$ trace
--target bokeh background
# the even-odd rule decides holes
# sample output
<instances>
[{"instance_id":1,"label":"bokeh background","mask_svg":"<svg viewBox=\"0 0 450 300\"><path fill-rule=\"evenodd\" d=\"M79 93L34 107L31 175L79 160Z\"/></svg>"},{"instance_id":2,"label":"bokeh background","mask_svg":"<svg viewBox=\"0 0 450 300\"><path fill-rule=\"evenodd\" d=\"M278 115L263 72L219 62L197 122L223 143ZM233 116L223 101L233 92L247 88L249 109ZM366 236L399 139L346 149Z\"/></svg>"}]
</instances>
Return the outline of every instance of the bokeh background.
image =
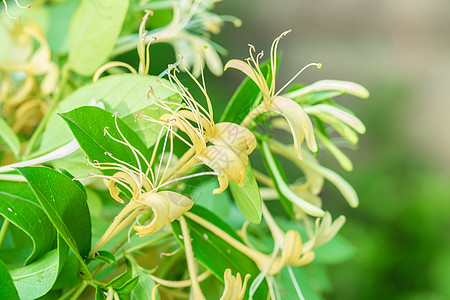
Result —
<instances>
[{"instance_id":1,"label":"bokeh background","mask_svg":"<svg viewBox=\"0 0 450 300\"><path fill-rule=\"evenodd\" d=\"M320 159L343 175L356 189L360 197L361 206L351 210L333 188L326 189L325 206L335 212L344 214L349 218L341 232L356 248L355 257L342 264L331 266L329 275L332 285L325 294L325 299L450 299L450 135L448 131L450 127L450 4L443 0L338 0L258 0L230 1L218 2L216 11L237 16L243 20L242 28L236 28L229 24L215 40L226 46L230 53L226 59L248 57L248 42L267 53L274 38L287 29L294 31L279 43L283 56L279 71L279 87L308 62L322 62L322 70L309 69L300 76L298 82L308 84L320 79L335 79L355 81L367 87L371 93L370 99L363 100L348 96L338 97L338 102L354 110L367 126L367 133L360 139L359 149L345 151L353 159L355 170L347 174L329 157L324 156ZM209 75L208 84L222 90L225 102L243 77L236 71L228 71L219 79Z\"/></svg>"}]
</instances>

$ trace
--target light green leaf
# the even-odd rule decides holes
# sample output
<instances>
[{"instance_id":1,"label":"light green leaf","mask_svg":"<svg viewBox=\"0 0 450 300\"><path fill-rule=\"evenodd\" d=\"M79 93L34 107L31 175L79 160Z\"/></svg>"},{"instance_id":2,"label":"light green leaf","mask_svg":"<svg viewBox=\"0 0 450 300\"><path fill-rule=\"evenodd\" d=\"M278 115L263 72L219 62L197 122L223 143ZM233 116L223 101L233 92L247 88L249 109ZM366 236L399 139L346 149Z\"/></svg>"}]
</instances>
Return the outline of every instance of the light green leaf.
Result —
<instances>
[{"instance_id":1,"label":"light green leaf","mask_svg":"<svg viewBox=\"0 0 450 300\"><path fill-rule=\"evenodd\" d=\"M25 262L31 262L45 253L54 247L56 232L53 226L28 185L22 182L14 182L0 181L0 214L26 233L31 238L34 247L32 252Z\"/></svg>"},{"instance_id":2,"label":"light green leaf","mask_svg":"<svg viewBox=\"0 0 450 300\"><path fill-rule=\"evenodd\" d=\"M18 138L4 119L0 117L0 141L3 141L12 152L16 158L20 159L20 142Z\"/></svg>"},{"instance_id":3,"label":"light green leaf","mask_svg":"<svg viewBox=\"0 0 450 300\"><path fill-rule=\"evenodd\" d=\"M111 113L120 112L120 116L146 143L148 147L153 144L160 130L160 126L154 123L146 121L135 121L136 113L143 111L145 115L157 119L167 111L157 107L147 96L151 86L157 99L180 103L182 99L172 91L164 87L162 84L171 86L168 81L151 76L143 76L131 74L123 74L110 76L100 79L98 82L87 85L79 89L61 102L56 110L57 113L65 113L81 106L87 105L94 99L101 102L105 105L105 109ZM63 121L56 113L51 117L43 135L39 152L44 153L49 152L70 142L73 138L72 134Z\"/></svg>"},{"instance_id":4,"label":"light green leaf","mask_svg":"<svg viewBox=\"0 0 450 300\"><path fill-rule=\"evenodd\" d=\"M44 167L26 167L18 169L27 180L28 183L37 197L42 207L62 238L76 255L81 264L84 273L89 275L89 271L86 266L83 259L89 252L91 245L91 223L90 216L84 193L70 178L54 170Z\"/></svg>"},{"instance_id":5,"label":"light green leaf","mask_svg":"<svg viewBox=\"0 0 450 300\"><path fill-rule=\"evenodd\" d=\"M190 232L190 236L192 240L192 246L195 257L199 263L212 272L219 280L223 281L224 272L227 268L231 269L233 274L240 273L243 278L247 274L252 274L248 284L249 287L260 271L252 260L219 237L207 229L203 227L187 217L186 220ZM200 206L195 205L191 208L190 212L197 215L218 227L235 239L242 242L242 239L223 221L216 215ZM180 237L182 234L180 224L177 220L171 223L174 235L181 247L184 247L184 242ZM264 280L254 295L254 299L266 299L268 292L267 284Z\"/></svg>"},{"instance_id":6,"label":"light green leaf","mask_svg":"<svg viewBox=\"0 0 450 300\"><path fill-rule=\"evenodd\" d=\"M355 255L355 247L352 245L345 239L339 236L336 236L330 241L324 245L314 250L316 254L315 262L325 264L336 264L341 263L346 261Z\"/></svg>"},{"instance_id":7,"label":"light green leaf","mask_svg":"<svg viewBox=\"0 0 450 300\"><path fill-rule=\"evenodd\" d=\"M256 224L260 223L262 215L261 196L256 180L254 176L252 168L249 162L246 168L246 176L244 180L244 185L242 188L237 184L233 182L230 182L230 189L237 206L242 213L246 218L249 221Z\"/></svg>"},{"instance_id":8,"label":"light green leaf","mask_svg":"<svg viewBox=\"0 0 450 300\"><path fill-rule=\"evenodd\" d=\"M120 33L122 26L129 4L129 0L83 0L76 11L71 23L69 31L69 55L68 64L71 69L82 75L88 76L93 74L108 58Z\"/></svg>"},{"instance_id":9,"label":"light green leaf","mask_svg":"<svg viewBox=\"0 0 450 300\"><path fill-rule=\"evenodd\" d=\"M0 295L1 295L3 299L14 300L18 300L20 299L17 291L14 285L12 278L3 262L0 259Z\"/></svg>"},{"instance_id":10,"label":"light green leaf","mask_svg":"<svg viewBox=\"0 0 450 300\"><path fill-rule=\"evenodd\" d=\"M68 249L67 245L62 238L58 237L58 248L46 253L43 257L29 265L19 268L11 270L11 276L19 294L20 299L35 299L44 295L51 289L57 278L67 257Z\"/></svg>"},{"instance_id":11,"label":"light green leaf","mask_svg":"<svg viewBox=\"0 0 450 300\"><path fill-rule=\"evenodd\" d=\"M61 115L69 126L81 147L91 161L108 162L118 162L104 153L109 153L117 159L121 160L138 168L139 166L134 153L129 147L114 140L109 136L104 134L105 127L108 127L109 134L116 139L123 140L115 124L115 118L108 112L97 107L85 106ZM147 158L151 157L151 153L136 133L117 117L117 124L120 131L130 144ZM114 170L104 170L104 174L113 175L116 171ZM146 164L141 156L139 161L143 169Z\"/></svg>"}]
</instances>

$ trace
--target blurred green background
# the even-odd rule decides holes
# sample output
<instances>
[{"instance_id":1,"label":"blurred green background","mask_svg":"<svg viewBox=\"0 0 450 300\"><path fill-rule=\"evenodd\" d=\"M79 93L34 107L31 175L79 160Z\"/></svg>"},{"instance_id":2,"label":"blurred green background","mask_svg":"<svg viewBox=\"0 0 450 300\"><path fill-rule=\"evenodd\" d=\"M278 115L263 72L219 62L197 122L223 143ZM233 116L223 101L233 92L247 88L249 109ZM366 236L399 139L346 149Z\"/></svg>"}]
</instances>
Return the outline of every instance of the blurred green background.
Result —
<instances>
[{"instance_id":1,"label":"blurred green background","mask_svg":"<svg viewBox=\"0 0 450 300\"><path fill-rule=\"evenodd\" d=\"M291 1L248 0L244 1L224 1L217 4L216 11L237 16L243 20L243 26L237 29L230 25L214 40L227 47L229 54L225 59L248 57L248 42L268 54L272 40L286 29L293 29L292 33L281 41L280 46L283 56L279 71L279 87L303 66L311 62L322 62L322 70L309 69L300 76L298 82L309 84L320 79L338 79L359 82L371 91L370 100L363 100L348 96L337 98L338 102L355 111L367 126L367 133L361 138L358 150L345 149L355 164L354 171L346 174L329 156L322 154L321 161L343 175L356 189L360 197L360 207L352 210L332 188L325 188L325 207L336 213L346 214L348 221L340 233L355 246L356 254L350 261L330 267L330 279L333 286L325 295L325 299L450 299L450 151L450 136L447 131L450 127L450 103L448 99L450 87L450 12L447 1L439 0L421 1L417 0L377 1L347 0ZM244 76L236 71L227 71L221 78L208 77L208 86L222 91L224 105ZM216 97L217 105L222 101Z\"/></svg>"}]
</instances>

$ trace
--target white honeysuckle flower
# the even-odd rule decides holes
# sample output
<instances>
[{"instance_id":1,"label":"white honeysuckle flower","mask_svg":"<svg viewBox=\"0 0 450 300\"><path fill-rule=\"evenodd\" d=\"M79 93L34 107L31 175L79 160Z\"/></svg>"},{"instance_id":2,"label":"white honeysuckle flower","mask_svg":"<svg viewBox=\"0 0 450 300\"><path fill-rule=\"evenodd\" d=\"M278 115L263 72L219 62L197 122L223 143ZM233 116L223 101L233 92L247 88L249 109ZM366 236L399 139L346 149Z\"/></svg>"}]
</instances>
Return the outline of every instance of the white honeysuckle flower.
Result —
<instances>
[{"instance_id":1,"label":"white honeysuckle flower","mask_svg":"<svg viewBox=\"0 0 450 300\"><path fill-rule=\"evenodd\" d=\"M244 281L242 284L241 276L239 272L234 276L231 274L231 269L227 268L224 273L224 282L225 288L220 300L243 300L246 290L247 283L251 276L250 274L247 274L244 279Z\"/></svg>"},{"instance_id":2,"label":"white honeysuckle flower","mask_svg":"<svg viewBox=\"0 0 450 300\"><path fill-rule=\"evenodd\" d=\"M314 115L321 119L325 116L333 117L344 123L349 126L356 131L361 134L365 133L366 129L364 125L361 120L352 114L345 111L334 106L326 104L317 104L317 105L305 107L304 109L306 113ZM323 120L326 122L327 119Z\"/></svg>"},{"instance_id":3,"label":"white honeysuckle flower","mask_svg":"<svg viewBox=\"0 0 450 300\"><path fill-rule=\"evenodd\" d=\"M301 148L301 144L305 139L309 149L315 153L318 149L314 135L312 122L307 114L299 104L291 99L284 96L280 96L280 93L299 75L310 66L315 66L320 69L322 64L314 63L309 64L303 68L286 84L276 92L276 87L275 83L276 79L277 59L277 50L279 41L291 31L284 32L278 37L273 42L270 53L271 73L271 82L267 83L264 75L261 70L259 60L264 56L262 52L255 56L255 49L251 44L249 50L250 57L244 61L235 59L231 60L226 64L225 69L232 68L240 70L256 83L262 93L263 97L262 103L250 112L244 120L241 125L246 127L257 116L263 113L272 112L282 115L286 119L288 123L293 137L295 152L299 159L302 159Z\"/></svg>"},{"instance_id":4,"label":"white honeysuckle flower","mask_svg":"<svg viewBox=\"0 0 450 300\"><path fill-rule=\"evenodd\" d=\"M321 80L305 87L286 94L284 96L291 98L298 98L302 96L306 95L310 93L326 91L339 91L343 93L347 93L356 96L360 98L368 98L370 94L369 94L368 90L361 85L353 82L336 80Z\"/></svg>"},{"instance_id":5,"label":"white honeysuckle flower","mask_svg":"<svg viewBox=\"0 0 450 300\"><path fill-rule=\"evenodd\" d=\"M330 213L326 212L322 218L317 218L315 222L315 231L312 237L304 244L303 253L307 253L307 252L317 248L327 243L336 236L338 232L346 222L346 218L342 215L337 218L333 221Z\"/></svg>"}]
</instances>

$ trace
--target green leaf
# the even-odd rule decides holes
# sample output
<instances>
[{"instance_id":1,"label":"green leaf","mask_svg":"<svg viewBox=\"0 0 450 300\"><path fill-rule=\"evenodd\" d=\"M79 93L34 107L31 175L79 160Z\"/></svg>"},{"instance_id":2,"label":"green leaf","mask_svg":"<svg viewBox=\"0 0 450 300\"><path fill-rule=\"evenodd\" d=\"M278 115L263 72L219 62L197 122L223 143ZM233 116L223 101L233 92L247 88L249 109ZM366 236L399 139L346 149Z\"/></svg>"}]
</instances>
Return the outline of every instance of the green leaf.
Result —
<instances>
[{"instance_id":1,"label":"green leaf","mask_svg":"<svg viewBox=\"0 0 450 300\"><path fill-rule=\"evenodd\" d=\"M0 117L0 141L3 141L12 152L16 158L20 159L20 142L18 138L4 119Z\"/></svg>"},{"instance_id":2,"label":"green leaf","mask_svg":"<svg viewBox=\"0 0 450 300\"><path fill-rule=\"evenodd\" d=\"M227 268L231 269L233 274L240 273L243 279L247 273L252 274L248 284L249 287L260 272L255 263L248 257L217 236L213 233L190 219L186 217L186 220L190 233L194 255L198 262L208 269L219 279L223 281L224 272ZM213 224L221 229L238 241L243 242L241 238L224 222L220 218L209 211L199 206L194 205L189 212L197 215ZM174 235L180 245L184 248L184 241L180 238L182 234L179 221L175 221L171 223ZM259 287L254 296L254 299L266 299L268 292L268 288L265 280Z\"/></svg>"},{"instance_id":3,"label":"green leaf","mask_svg":"<svg viewBox=\"0 0 450 300\"><path fill-rule=\"evenodd\" d=\"M161 100L179 103L182 99L172 91L164 87L162 84L170 86L170 82L153 76L143 76L130 74L106 76L95 83L89 84L77 90L59 104L55 112L62 113L70 111L81 106L87 105L94 99L103 103L106 110L112 113L119 112L122 119L129 126L145 141L149 148L154 142L159 133L161 127L157 124L146 121L135 121L135 117L138 112L142 112L146 115L156 119L166 112L153 103L147 96L150 87L152 87L156 97ZM64 145L73 139L71 132L65 125L63 120L55 113L50 118L42 137L39 153L46 153Z\"/></svg>"},{"instance_id":4,"label":"green leaf","mask_svg":"<svg viewBox=\"0 0 450 300\"><path fill-rule=\"evenodd\" d=\"M0 214L26 233L31 239L33 243L33 251L26 260L26 263L31 262L53 248L55 243L56 233L55 229L30 188L27 183L0 181Z\"/></svg>"},{"instance_id":5,"label":"green leaf","mask_svg":"<svg viewBox=\"0 0 450 300\"><path fill-rule=\"evenodd\" d=\"M93 74L108 58L120 33L122 26L129 4L129 0L83 0L76 11L71 23L69 31L69 55L68 64L72 70L82 75L88 76Z\"/></svg>"},{"instance_id":6,"label":"green leaf","mask_svg":"<svg viewBox=\"0 0 450 300\"><path fill-rule=\"evenodd\" d=\"M87 256L91 245L91 220L85 196L79 187L68 177L54 170L44 167L26 167L18 169L27 180L28 183L36 195L42 207L60 235L75 254L80 262L84 272L89 275L89 271L84 263L83 257Z\"/></svg>"},{"instance_id":7,"label":"green leaf","mask_svg":"<svg viewBox=\"0 0 450 300\"><path fill-rule=\"evenodd\" d=\"M345 239L339 236L336 236L330 241L324 245L314 250L316 255L314 262L324 264L335 264L342 263L346 261L355 255L355 247L352 245Z\"/></svg>"},{"instance_id":8,"label":"green leaf","mask_svg":"<svg viewBox=\"0 0 450 300\"><path fill-rule=\"evenodd\" d=\"M237 206L247 220L258 225L261 221L262 215L262 208L260 191L255 178L253 172L252 168L249 162L246 168L246 175L244 181L244 185L242 188L237 184L233 182L230 182L230 189Z\"/></svg>"},{"instance_id":9,"label":"green leaf","mask_svg":"<svg viewBox=\"0 0 450 300\"><path fill-rule=\"evenodd\" d=\"M50 251L38 260L27 266L11 270L11 276L19 294L20 299L35 299L44 295L51 289L57 278L59 273L61 270L67 257L68 249L67 245L59 235L58 242L58 248Z\"/></svg>"},{"instance_id":10,"label":"green leaf","mask_svg":"<svg viewBox=\"0 0 450 300\"><path fill-rule=\"evenodd\" d=\"M12 278L3 262L0 259L0 295L1 295L3 299L15 300L19 300L20 299L17 291L14 285Z\"/></svg>"},{"instance_id":11,"label":"green leaf","mask_svg":"<svg viewBox=\"0 0 450 300\"><path fill-rule=\"evenodd\" d=\"M104 293L101 287L99 286L97 286L96 289L95 300L105 300L106 298Z\"/></svg>"},{"instance_id":12,"label":"green leaf","mask_svg":"<svg viewBox=\"0 0 450 300\"><path fill-rule=\"evenodd\" d=\"M136 276L135 276L129 280L122 286L116 289L115 289L119 295L127 294L131 292L135 287L137 284L139 280L139 275L138 275Z\"/></svg>"},{"instance_id":13,"label":"green leaf","mask_svg":"<svg viewBox=\"0 0 450 300\"><path fill-rule=\"evenodd\" d=\"M118 162L105 153L109 153L116 158L134 166L139 167L136 157L132 150L127 146L114 140L109 136L104 133L107 126L109 134L116 139L124 141L117 128L118 126L123 135L134 148L141 152L143 156L147 158L151 157L151 153L136 133L117 117L117 126L116 128L115 119L109 112L97 107L85 106L61 115L68 125L83 150L91 161L108 162ZM146 164L142 157L138 157L143 170ZM104 170L104 174L113 175L116 171L114 170Z\"/></svg>"},{"instance_id":14,"label":"green leaf","mask_svg":"<svg viewBox=\"0 0 450 300\"><path fill-rule=\"evenodd\" d=\"M131 292L130 299L133 300L151 300L151 292L156 284L146 273L146 270L137 265L137 264L133 259L129 259L131 269L133 277L138 276L139 280L134 288ZM158 291L156 294L156 299L160 299Z\"/></svg>"},{"instance_id":15,"label":"green leaf","mask_svg":"<svg viewBox=\"0 0 450 300\"><path fill-rule=\"evenodd\" d=\"M109 253L111 252L100 250L102 251L98 251L96 255L93 259L96 260L98 260L110 265L111 265L117 262L113 254Z\"/></svg>"},{"instance_id":16,"label":"green leaf","mask_svg":"<svg viewBox=\"0 0 450 300\"><path fill-rule=\"evenodd\" d=\"M219 122L233 122L239 124L243 121L250 111L261 103L262 99L262 95L260 90L258 86L251 79L247 77L238 88L230 100ZM261 70L267 81L271 80L270 64L270 60L260 65Z\"/></svg>"}]
</instances>

